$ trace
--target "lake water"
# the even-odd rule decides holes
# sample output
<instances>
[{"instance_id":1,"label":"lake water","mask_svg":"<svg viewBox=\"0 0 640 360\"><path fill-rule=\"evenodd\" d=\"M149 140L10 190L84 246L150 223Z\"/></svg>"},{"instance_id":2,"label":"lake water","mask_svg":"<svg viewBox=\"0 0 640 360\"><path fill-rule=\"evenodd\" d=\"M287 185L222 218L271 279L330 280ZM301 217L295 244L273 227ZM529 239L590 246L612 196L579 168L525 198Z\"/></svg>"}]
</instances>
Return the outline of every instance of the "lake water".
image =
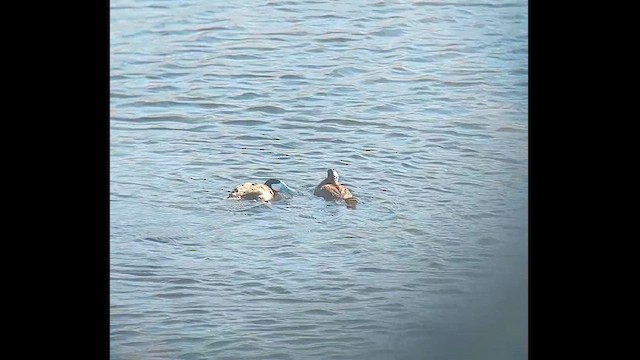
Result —
<instances>
[{"instance_id":1,"label":"lake water","mask_svg":"<svg viewBox=\"0 0 640 360\"><path fill-rule=\"evenodd\" d=\"M519 0L441 1L303 1L111 0L110 243L110 358L120 359L527 359L528 199L528 2ZM225 199L228 191L244 181L262 182L271 177L282 179L297 191L297 195L268 205ZM326 168L335 168L360 202L354 210L313 196L313 188L326 176Z\"/></svg>"}]
</instances>

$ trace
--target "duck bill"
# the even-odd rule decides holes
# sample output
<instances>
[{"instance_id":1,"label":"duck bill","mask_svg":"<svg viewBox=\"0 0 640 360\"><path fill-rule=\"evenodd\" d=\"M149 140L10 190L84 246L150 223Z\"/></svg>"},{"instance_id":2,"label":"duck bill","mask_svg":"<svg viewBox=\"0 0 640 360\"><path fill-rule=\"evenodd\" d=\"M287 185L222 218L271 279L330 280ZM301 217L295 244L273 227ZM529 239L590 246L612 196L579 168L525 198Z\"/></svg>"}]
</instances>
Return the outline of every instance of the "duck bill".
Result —
<instances>
[{"instance_id":1,"label":"duck bill","mask_svg":"<svg viewBox=\"0 0 640 360\"><path fill-rule=\"evenodd\" d=\"M277 184L273 184L272 187L275 190L282 193L289 194L293 193L293 189L292 189L285 183L281 181Z\"/></svg>"}]
</instances>

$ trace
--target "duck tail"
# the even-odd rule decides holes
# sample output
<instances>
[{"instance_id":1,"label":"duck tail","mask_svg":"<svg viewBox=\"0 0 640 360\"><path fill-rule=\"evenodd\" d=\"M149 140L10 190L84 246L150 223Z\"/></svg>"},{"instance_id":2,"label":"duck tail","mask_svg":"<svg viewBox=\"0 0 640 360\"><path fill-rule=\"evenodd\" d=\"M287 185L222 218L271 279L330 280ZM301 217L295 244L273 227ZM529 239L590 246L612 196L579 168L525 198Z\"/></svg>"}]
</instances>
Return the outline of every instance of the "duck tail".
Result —
<instances>
[{"instance_id":1,"label":"duck tail","mask_svg":"<svg viewBox=\"0 0 640 360\"><path fill-rule=\"evenodd\" d=\"M344 200L348 208L355 208L358 202L358 201L356 198L352 197Z\"/></svg>"}]
</instances>

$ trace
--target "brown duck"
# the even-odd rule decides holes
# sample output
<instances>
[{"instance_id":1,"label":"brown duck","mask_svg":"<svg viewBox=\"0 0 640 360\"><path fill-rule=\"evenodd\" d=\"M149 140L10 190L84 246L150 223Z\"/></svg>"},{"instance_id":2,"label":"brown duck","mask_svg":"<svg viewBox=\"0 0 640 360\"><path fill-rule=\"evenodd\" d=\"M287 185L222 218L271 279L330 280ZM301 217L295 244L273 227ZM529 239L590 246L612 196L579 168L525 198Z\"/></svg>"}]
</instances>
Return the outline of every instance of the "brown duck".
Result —
<instances>
[{"instance_id":1,"label":"brown duck","mask_svg":"<svg viewBox=\"0 0 640 360\"><path fill-rule=\"evenodd\" d=\"M321 183L317 185L314 191L314 195L322 197L326 200L331 200L344 201L347 207L355 207L357 200L348 188L339 183L339 173L334 169L327 169L327 176Z\"/></svg>"}]
</instances>

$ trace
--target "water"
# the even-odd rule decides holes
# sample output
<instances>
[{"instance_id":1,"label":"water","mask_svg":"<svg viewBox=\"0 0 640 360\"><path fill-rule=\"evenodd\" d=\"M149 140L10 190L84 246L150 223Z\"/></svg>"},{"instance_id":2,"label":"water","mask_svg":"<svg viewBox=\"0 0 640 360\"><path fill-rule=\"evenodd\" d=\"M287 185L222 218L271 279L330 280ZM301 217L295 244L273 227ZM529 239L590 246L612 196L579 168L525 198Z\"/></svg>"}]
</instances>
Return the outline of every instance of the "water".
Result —
<instances>
[{"instance_id":1,"label":"water","mask_svg":"<svg viewBox=\"0 0 640 360\"><path fill-rule=\"evenodd\" d=\"M528 151L528 93L527 2L502 0L468 1L209 1L111 0L110 247L111 359L526 359ZM228 190L245 181L261 182L271 177L280 178L299 192L296 196L271 205L225 200ZM324 178L327 168L337 168L343 181L360 200L355 210L314 197L312 188Z\"/></svg>"}]
</instances>

